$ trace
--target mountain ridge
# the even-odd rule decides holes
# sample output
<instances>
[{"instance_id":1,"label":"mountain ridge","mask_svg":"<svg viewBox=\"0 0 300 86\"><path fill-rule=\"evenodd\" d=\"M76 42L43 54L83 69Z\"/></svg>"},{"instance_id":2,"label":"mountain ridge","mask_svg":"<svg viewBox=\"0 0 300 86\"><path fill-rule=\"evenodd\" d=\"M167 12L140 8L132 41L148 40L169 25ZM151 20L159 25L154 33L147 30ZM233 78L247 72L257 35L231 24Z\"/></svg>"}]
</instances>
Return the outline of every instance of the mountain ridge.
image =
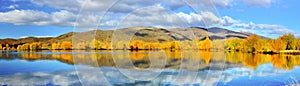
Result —
<instances>
[{"instance_id":1,"label":"mountain ridge","mask_svg":"<svg viewBox=\"0 0 300 86\"><path fill-rule=\"evenodd\" d=\"M207 28L201 27L177 28L167 28L147 27L130 27L126 28L123 28L115 30L95 30L84 32L69 32L56 37L29 37L17 39L8 38L2 39L0 39L0 44L8 44L12 45L28 43L37 42L49 43L53 43L67 41L73 41L73 39L75 39L81 41L89 41L93 39L96 39L103 42L111 42L112 38L115 37L119 36L120 38L125 37L131 37L130 40L141 40L147 42L163 42L175 40L204 40L207 36L212 40L220 40L224 39L237 38L244 39L251 35L252 34L247 33L237 32L229 30L224 28L218 27L211 27ZM263 38L267 38L262 36L261 36Z\"/></svg>"}]
</instances>

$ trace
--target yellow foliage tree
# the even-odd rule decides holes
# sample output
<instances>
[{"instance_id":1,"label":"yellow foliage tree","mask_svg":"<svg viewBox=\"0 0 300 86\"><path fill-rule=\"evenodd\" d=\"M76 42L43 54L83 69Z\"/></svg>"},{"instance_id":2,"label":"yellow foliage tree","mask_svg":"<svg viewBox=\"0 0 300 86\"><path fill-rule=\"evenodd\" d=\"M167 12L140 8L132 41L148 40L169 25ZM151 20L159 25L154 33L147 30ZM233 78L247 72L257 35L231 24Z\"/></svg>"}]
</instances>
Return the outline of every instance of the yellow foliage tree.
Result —
<instances>
[{"instance_id":1,"label":"yellow foliage tree","mask_svg":"<svg viewBox=\"0 0 300 86\"><path fill-rule=\"evenodd\" d=\"M5 48L7 49L5 50L9 50L10 49L9 44L6 44Z\"/></svg>"},{"instance_id":2,"label":"yellow foliage tree","mask_svg":"<svg viewBox=\"0 0 300 86\"><path fill-rule=\"evenodd\" d=\"M60 47L61 49L65 50L72 49L72 43L67 41L66 41L62 42L62 43Z\"/></svg>"},{"instance_id":3,"label":"yellow foliage tree","mask_svg":"<svg viewBox=\"0 0 300 86\"><path fill-rule=\"evenodd\" d=\"M259 43L260 38L259 37L257 34L254 34L246 38L245 44L246 44L245 48L246 52L254 52L258 50L259 48L260 50L261 45Z\"/></svg>"},{"instance_id":4,"label":"yellow foliage tree","mask_svg":"<svg viewBox=\"0 0 300 86\"><path fill-rule=\"evenodd\" d=\"M243 45L245 41L244 39L234 38L235 39L226 40L226 46L227 50L238 51L244 50L242 49L246 46L243 46Z\"/></svg>"},{"instance_id":5,"label":"yellow foliage tree","mask_svg":"<svg viewBox=\"0 0 300 86\"><path fill-rule=\"evenodd\" d=\"M209 50L212 48L212 43L209 37L207 36L205 40L202 42L201 47L200 49Z\"/></svg>"},{"instance_id":6,"label":"yellow foliage tree","mask_svg":"<svg viewBox=\"0 0 300 86\"><path fill-rule=\"evenodd\" d=\"M144 49L144 42L140 40L135 40L131 42L130 43L130 48L133 50Z\"/></svg>"},{"instance_id":7,"label":"yellow foliage tree","mask_svg":"<svg viewBox=\"0 0 300 86\"><path fill-rule=\"evenodd\" d=\"M286 46L286 50L292 50L293 48L293 42L295 38L293 34L284 34L283 36L279 37L279 38L285 42Z\"/></svg>"},{"instance_id":8,"label":"yellow foliage tree","mask_svg":"<svg viewBox=\"0 0 300 86\"><path fill-rule=\"evenodd\" d=\"M41 50L42 49L49 49L49 44L42 44Z\"/></svg>"},{"instance_id":9,"label":"yellow foliage tree","mask_svg":"<svg viewBox=\"0 0 300 86\"><path fill-rule=\"evenodd\" d=\"M298 39L294 39L292 43L293 43L292 46L293 44L293 49L296 50L300 50L300 38L296 38Z\"/></svg>"},{"instance_id":10,"label":"yellow foliage tree","mask_svg":"<svg viewBox=\"0 0 300 86\"><path fill-rule=\"evenodd\" d=\"M42 44L40 43L42 42L34 42L29 45L30 50L36 50L41 49Z\"/></svg>"},{"instance_id":11,"label":"yellow foliage tree","mask_svg":"<svg viewBox=\"0 0 300 86\"><path fill-rule=\"evenodd\" d=\"M278 38L277 39L272 41L271 46L272 51L277 52L281 50L285 50L286 49L286 45L284 41L282 39Z\"/></svg>"},{"instance_id":12,"label":"yellow foliage tree","mask_svg":"<svg viewBox=\"0 0 300 86\"><path fill-rule=\"evenodd\" d=\"M98 50L96 49L101 49L102 45L103 45L102 42L95 39L93 39L93 40L90 44L90 48L94 49Z\"/></svg>"},{"instance_id":13,"label":"yellow foliage tree","mask_svg":"<svg viewBox=\"0 0 300 86\"><path fill-rule=\"evenodd\" d=\"M104 49L108 50L111 49L111 43L105 43L104 45Z\"/></svg>"},{"instance_id":14,"label":"yellow foliage tree","mask_svg":"<svg viewBox=\"0 0 300 86\"><path fill-rule=\"evenodd\" d=\"M51 45L51 49L54 50L60 49L60 43L52 43Z\"/></svg>"},{"instance_id":15,"label":"yellow foliage tree","mask_svg":"<svg viewBox=\"0 0 300 86\"><path fill-rule=\"evenodd\" d=\"M171 41L170 49L173 50L180 50L180 42L178 41L173 41L172 43Z\"/></svg>"},{"instance_id":16,"label":"yellow foliage tree","mask_svg":"<svg viewBox=\"0 0 300 86\"><path fill-rule=\"evenodd\" d=\"M0 50L2 50L2 44L0 44Z\"/></svg>"}]
</instances>

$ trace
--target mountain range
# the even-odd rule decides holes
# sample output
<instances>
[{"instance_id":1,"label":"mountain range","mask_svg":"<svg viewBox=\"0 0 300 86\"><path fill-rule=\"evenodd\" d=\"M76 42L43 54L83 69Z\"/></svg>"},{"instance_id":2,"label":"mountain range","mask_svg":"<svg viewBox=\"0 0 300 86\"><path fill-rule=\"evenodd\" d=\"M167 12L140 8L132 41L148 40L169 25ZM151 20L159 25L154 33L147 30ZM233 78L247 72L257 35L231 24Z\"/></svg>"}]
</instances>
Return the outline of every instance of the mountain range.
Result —
<instances>
[{"instance_id":1,"label":"mountain range","mask_svg":"<svg viewBox=\"0 0 300 86\"><path fill-rule=\"evenodd\" d=\"M193 40L197 39L199 40L203 40L207 37L209 37L211 41L212 40L220 40L234 38L239 38L243 39L251 35L251 33L236 32L223 28L216 27L204 28L200 27L178 28L166 28L146 27L131 27L127 28L123 28L115 30L95 30L84 32L71 32L64 34L61 35L57 37L29 37L17 39L8 38L4 39L0 39L0 44L7 44L14 45L27 43L38 42L47 43L51 43L67 41L73 41L74 43L74 40L79 41L88 41L94 39L96 39L103 42L111 42L113 38L116 41L124 39L127 40L141 40L147 42L163 42L175 40Z\"/></svg>"}]
</instances>

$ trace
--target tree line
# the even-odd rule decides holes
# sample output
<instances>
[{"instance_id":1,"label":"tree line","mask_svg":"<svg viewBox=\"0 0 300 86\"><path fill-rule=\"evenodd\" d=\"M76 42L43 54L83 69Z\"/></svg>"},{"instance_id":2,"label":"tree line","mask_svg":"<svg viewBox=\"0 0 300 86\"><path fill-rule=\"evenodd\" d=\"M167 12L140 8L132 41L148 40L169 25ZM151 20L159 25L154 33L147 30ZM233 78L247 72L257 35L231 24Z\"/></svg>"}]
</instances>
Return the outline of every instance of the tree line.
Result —
<instances>
[{"instance_id":1,"label":"tree line","mask_svg":"<svg viewBox=\"0 0 300 86\"><path fill-rule=\"evenodd\" d=\"M134 40L129 42L125 42L119 41L118 42L113 44L109 42L104 42L94 39L92 41L80 42L73 45L72 42L66 41L53 43L49 44L50 43L35 42L31 43L19 44L17 47L13 46L8 45L10 44L0 45L0 49L9 50L76 50L74 49L83 50L109 50L113 49L120 50L158 50L162 49L169 50L178 50L193 49L210 51L213 50L232 51L237 52L260 53L277 53L284 50L300 50L300 39L295 37L293 34L284 34L284 35L277 38L278 39L263 38L255 34L254 34L244 39L237 38L233 38L224 40L211 40L208 36L203 40L185 40L181 41L157 42L145 42L141 40Z\"/></svg>"},{"instance_id":2,"label":"tree line","mask_svg":"<svg viewBox=\"0 0 300 86\"><path fill-rule=\"evenodd\" d=\"M238 38L226 40L226 50L232 51L247 52L265 53L280 53L280 51L284 51L289 50L290 52L294 52L300 50L300 39L295 37L293 34L284 34L284 35L279 37L276 39L262 38L255 34L250 36L245 39L236 39Z\"/></svg>"}]
</instances>

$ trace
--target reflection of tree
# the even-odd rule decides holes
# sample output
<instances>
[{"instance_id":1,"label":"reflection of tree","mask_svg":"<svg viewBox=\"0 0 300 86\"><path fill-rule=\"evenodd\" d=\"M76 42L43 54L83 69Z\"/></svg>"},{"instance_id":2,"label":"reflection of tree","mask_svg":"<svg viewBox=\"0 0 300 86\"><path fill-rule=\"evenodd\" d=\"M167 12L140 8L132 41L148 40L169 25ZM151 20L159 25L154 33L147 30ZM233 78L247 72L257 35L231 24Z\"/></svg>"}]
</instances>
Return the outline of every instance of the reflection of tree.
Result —
<instances>
[{"instance_id":1,"label":"reflection of tree","mask_svg":"<svg viewBox=\"0 0 300 86\"><path fill-rule=\"evenodd\" d=\"M219 52L201 51L185 51L176 50L172 51L166 51L165 53L167 58L167 62L165 66L167 68L176 68L174 69L180 68L182 61L186 61L197 62L200 60L204 62L206 63L200 64L199 69L207 67L209 63L213 60L217 62L221 62L226 61L226 65L236 65L243 64L247 67L252 68L250 69L255 69L262 64L271 63L275 68L280 69L292 70L296 66L300 66L300 55L292 55L276 54L272 55L264 54L254 54L250 53L232 52L234 53L226 52L226 60L224 56L224 52ZM112 58L117 58L121 64L128 65L128 63L131 60L135 66L145 68L149 67L150 63L149 51L128 52L128 53L117 54L113 55L109 53L102 53L80 54L58 53L61 52L72 52L67 50L63 51L61 50L57 50L53 52L52 50L53 54L40 54L32 52L17 54L17 56L13 56L8 52L4 52L0 54L1 58L2 59L9 59L20 58L26 60L57 60L64 63L71 64L80 64L92 66L96 67L100 66L115 66L114 59ZM151 57L161 57L165 56L159 53L153 54L152 52ZM76 57L76 62L74 62L73 57ZM106 52L104 51L92 51L95 52ZM127 63L122 60L129 60ZM77 51L80 52L87 52L85 51ZM1 55L1 54L5 54L6 56ZM153 51L156 52L158 51ZM200 55L200 59L199 58Z\"/></svg>"},{"instance_id":2,"label":"reflection of tree","mask_svg":"<svg viewBox=\"0 0 300 86\"><path fill-rule=\"evenodd\" d=\"M287 61L286 58L283 58L279 55L273 55L272 58L272 62L273 66L277 68L278 69L282 68L286 68Z\"/></svg>"},{"instance_id":3,"label":"reflection of tree","mask_svg":"<svg viewBox=\"0 0 300 86\"><path fill-rule=\"evenodd\" d=\"M200 58L205 61L206 64L209 64L212 58L212 52L208 51L200 51L200 55L201 57Z\"/></svg>"},{"instance_id":4,"label":"reflection of tree","mask_svg":"<svg viewBox=\"0 0 300 86\"><path fill-rule=\"evenodd\" d=\"M233 63L237 63L241 62L241 59L239 59L243 57L238 55L243 55L240 53L235 53L237 52L229 53L230 52L226 53L226 61Z\"/></svg>"},{"instance_id":5,"label":"reflection of tree","mask_svg":"<svg viewBox=\"0 0 300 86\"><path fill-rule=\"evenodd\" d=\"M144 59L145 53L141 52L137 52L133 53L130 53L129 56L133 61L142 60Z\"/></svg>"}]
</instances>

